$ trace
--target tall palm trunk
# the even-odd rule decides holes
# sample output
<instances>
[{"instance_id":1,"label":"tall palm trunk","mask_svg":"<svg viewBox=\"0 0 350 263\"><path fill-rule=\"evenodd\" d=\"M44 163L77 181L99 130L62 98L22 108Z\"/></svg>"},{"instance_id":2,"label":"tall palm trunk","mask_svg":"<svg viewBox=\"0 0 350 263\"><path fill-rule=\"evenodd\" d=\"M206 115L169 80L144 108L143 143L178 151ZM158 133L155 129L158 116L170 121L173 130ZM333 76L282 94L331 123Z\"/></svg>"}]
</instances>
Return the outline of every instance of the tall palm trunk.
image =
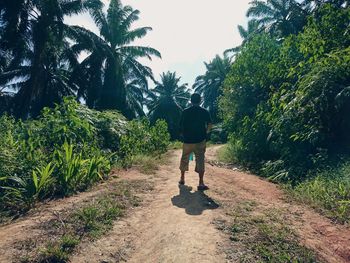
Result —
<instances>
[{"instance_id":1,"label":"tall palm trunk","mask_svg":"<svg viewBox=\"0 0 350 263\"><path fill-rule=\"evenodd\" d=\"M48 40L49 31L49 24L42 19L37 22L37 23L33 29L33 59L31 63L31 68L30 77L28 82L25 88L21 89L17 94L15 99L17 107L16 112L19 117L27 118L28 115L35 116L38 114L44 103L43 100L44 93L46 80L45 63L45 51Z\"/></svg>"},{"instance_id":2,"label":"tall palm trunk","mask_svg":"<svg viewBox=\"0 0 350 263\"><path fill-rule=\"evenodd\" d=\"M99 104L101 109L116 109L123 113L126 111L126 93L125 86L122 73L122 69L119 62L117 58L108 58L106 62L106 67L105 72L104 83L101 91L101 95Z\"/></svg>"}]
</instances>

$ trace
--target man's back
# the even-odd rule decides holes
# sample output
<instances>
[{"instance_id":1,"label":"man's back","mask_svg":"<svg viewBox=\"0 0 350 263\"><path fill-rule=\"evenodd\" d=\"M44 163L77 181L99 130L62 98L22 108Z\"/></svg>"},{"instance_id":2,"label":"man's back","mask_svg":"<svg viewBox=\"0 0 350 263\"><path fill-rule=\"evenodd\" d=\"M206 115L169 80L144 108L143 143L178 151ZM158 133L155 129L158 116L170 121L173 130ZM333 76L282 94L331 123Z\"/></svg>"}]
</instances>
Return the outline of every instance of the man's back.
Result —
<instances>
[{"instance_id":1,"label":"man's back","mask_svg":"<svg viewBox=\"0 0 350 263\"><path fill-rule=\"evenodd\" d=\"M184 140L181 159L180 165L181 177L179 182L180 186L185 184L185 173L189 168L189 158L191 153L195 153L195 162L196 160L195 170L199 176L199 184L197 189L201 191L207 190L209 188L204 184L205 162L206 140L206 135L210 130L212 125L210 115L208 111L200 107L201 97L199 93L195 93L191 95L191 100L192 106L184 110L182 113L180 124L180 130L183 135Z\"/></svg>"},{"instance_id":2,"label":"man's back","mask_svg":"<svg viewBox=\"0 0 350 263\"><path fill-rule=\"evenodd\" d=\"M205 109L199 106L191 106L183 111L181 118L180 127L184 139L184 143L198 143L203 141L206 139L207 127L208 124L211 123L210 113Z\"/></svg>"}]
</instances>

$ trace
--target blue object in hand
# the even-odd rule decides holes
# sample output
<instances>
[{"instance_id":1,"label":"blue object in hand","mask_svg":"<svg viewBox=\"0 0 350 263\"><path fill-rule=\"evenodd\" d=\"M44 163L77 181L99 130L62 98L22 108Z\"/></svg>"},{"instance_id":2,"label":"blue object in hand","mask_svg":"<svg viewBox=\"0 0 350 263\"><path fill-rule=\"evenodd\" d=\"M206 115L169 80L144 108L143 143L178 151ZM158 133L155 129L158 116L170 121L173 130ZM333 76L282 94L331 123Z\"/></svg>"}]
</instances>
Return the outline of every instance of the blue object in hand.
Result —
<instances>
[{"instance_id":1,"label":"blue object in hand","mask_svg":"<svg viewBox=\"0 0 350 263\"><path fill-rule=\"evenodd\" d=\"M191 152L189 156L189 160L192 161L193 161L193 152Z\"/></svg>"}]
</instances>

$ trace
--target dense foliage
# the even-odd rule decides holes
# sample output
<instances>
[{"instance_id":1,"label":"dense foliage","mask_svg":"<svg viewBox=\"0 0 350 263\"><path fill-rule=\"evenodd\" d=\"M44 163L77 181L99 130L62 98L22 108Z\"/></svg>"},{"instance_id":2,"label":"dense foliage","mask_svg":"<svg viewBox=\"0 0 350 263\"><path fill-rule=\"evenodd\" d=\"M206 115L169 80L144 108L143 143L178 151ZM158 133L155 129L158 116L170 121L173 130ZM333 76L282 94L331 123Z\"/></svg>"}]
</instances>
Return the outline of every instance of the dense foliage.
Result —
<instances>
[{"instance_id":1,"label":"dense foliage","mask_svg":"<svg viewBox=\"0 0 350 263\"><path fill-rule=\"evenodd\" d=\"M224 124L229 134L229 143L225 153L227 158L256 170L261 175L273 180L290 184L294 196L301 201L309 203L317 207L333 218L344 222L350 219L349 175L350 131L350 9L348 1L271 1L261 1L252 1L247 15L250 19L247 30L240 26L239 31L243 39L242 45L226 51L234 54L231 69L227 75L222 90L223 94L220 99L220 108Z\"/></svg>"},{"instance_id":2,"label":"dense foliage","mask_svg":"<svg viewBox=\"0 0 350 263\"><path fill-rule=\"evenodd\" d=\"M148 119L144 118L140 121L136 121L136 120L129 122L127 126L125 135L121 137L120 145L119 154L122 158L124 164L127 165L131 164L134 157L140 154L148 155L153 154L157 154L159 155L165 153L169 144L170 136L168 132L168 128L166 122L163 120L156 120L155 125L151 125Z\"/></svg>"},{"instance_id":3,"label":"dense foliage","mask_svg":"<svg viewBox=\"0 0 350 263\"><path fill-rule=\"evenodd\" d=\"M299 184L290 193L298 200L313 206L322 212L340 222L348 222L350 218L350 176L349 178L350 168L349 161L347 160L339 166L321 171L314 177Z\"/></svg>"},{"instance_id":4,"label":"dense foliage","mask_svg":"<svg viewBox=\"0 0 350 263\"><path fill-rule=\"evenodd\" d=\"M112 0L106 13L101 0L61 0L47 1L21 0L17 1L3 0L0 5L0 112L12 113L19 117L25 118L37 116L45 106L53 107L55 103L60 103L65 96L74 96L85 101L90 108L107 109L117 109L129 118L144 115L143 108L144 93L148 88L147 78L153 79L151 69L141 64L138 59L143 57L150 59L152 55L160 57L160 53L153 48L133 45L134 41L145 36L152 29L148 27L133 28L134 22L138 20L140 12L129 6L123 6L120 0ZM83 27L67 24L67 18L86 12L90 14L100 32L99 36Z\"/></svg>"},{"instance_id":5,"label":"dense foliage","mask_svg":"<svg viewBox=\"0 0 350 263\"><path fill-rule=\"evenodd\" d=\"M128 123L126 119L145 116L145 95L152 94L148 90L148 79L154 80L151 69L139 62L140 58L160 57L160 53L154 48L134 45L134 41L144 37L152 29L148 27L135 28L134 24L139 18L140 11L123 5L120 0L112 0L106 10L101 0L69 0L37 1L30 0L10 1L5 0L0 3L0 113L5 113L0 118L0 145L2 149L0 153L0 211L20 212L30 209L37 201L58 196L65 196L85 189L108 176L112 165L128 166L132 164L134 156L145 154L152 156L164 153L169 143L168 127L166 122L153 117L152 124L145 119ZM85 13L90 14L100 34L96 34L85 28L67 23L67 18ZM175 130L172 123L170 130Z\"/></svg>"},{"instance_id":6,"label":"dense foliage","mask_svg":"<svg viewBox=\"0 0 350 263\"><path fill-rule=\"evenodd\" d=\"M231 147L238 161L255 166L262 169L263 174L274 179L297 181L305 177L310 169L319 168L326 164L328 159L337 154L348 154L350 145L349 135L350 119L348 114L350 102L349 90L350 82L349 24L350 12L349 8L339 8L329 4L321 6L314 14L310 16L307 25L297 34L291 35L282 41L273 35L259 32L245 44L237 55L224 86L224 95L220 101L224 119L230 132L231 140Z\"/></svg>"},{"instance_id":7,"label":"dense foliage","mask_svg":"<svg viewBox=\"0 0 350 263\"><path fill-rule=\"evenodd\" d=\"M17 121L11 117L4 115L0 118L0 135L2 139L0 143L2 150L0 154L0 211L24 211L32 207L37 201L56 196L65 196L86 189L94 183L107 177L112 166L117 164L124 165L130 165L133 156L139 154L159 154L166 151L169 141L166 124L162 121L157 122L155 126L150 126L147 121L127 123L122 115L115 112L97 112L79 104L72 98L66 98L63 103L52 109L45 108L37 120Z\"/></svg>"}]
</instances>

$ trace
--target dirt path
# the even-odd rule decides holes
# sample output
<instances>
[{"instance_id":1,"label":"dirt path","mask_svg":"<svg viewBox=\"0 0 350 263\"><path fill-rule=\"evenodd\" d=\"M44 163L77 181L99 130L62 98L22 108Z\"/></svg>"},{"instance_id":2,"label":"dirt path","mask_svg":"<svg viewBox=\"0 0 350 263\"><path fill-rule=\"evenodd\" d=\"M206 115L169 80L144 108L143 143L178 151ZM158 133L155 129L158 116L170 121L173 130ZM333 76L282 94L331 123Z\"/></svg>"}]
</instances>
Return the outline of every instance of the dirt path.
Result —
<instances>
[{"instance_id":1,"label":"dirt path","mask_svg":"<svg viewBox=\"0 0 350 263\"><path fill-rule=\"evenodd\" d=\"M241 202L254 202L254 213L258 214L262 211L271 210L280 212L283 219L297 234L301 243L316 252L320 261L329 262L350 262L350 229L345 226L332 224L330 220L319 215L311 209L285 201L283 193L277 186L252 175L230 169L221 168L207 164L206 180L211 189L204 194L195 190L197 183L197 176L193 171L193 161L186 179L186 186L179 188L177 184L178 178L178 163L180 151L176 151L171 154L167 165L163 166L153 175L143 175L134 170L123 173L120 177L125 180L146 179L154 183L154 191L142 193L143 204L128 212L127 216L116 222L110 232L96 241L81 243L71 258L71 262L200 262L237 262L239 257L234 256L238 251L229 239L229 235L223 231L219 230L216 222L230 222L232 207ZM62 209L70 206L82 196L89 196L95 193L91 192L77 197L70 198L50 204L43 212L33 215L7 226L0 227L0 262L13 262L13 247L15 243L29 235L35 235L36 231L35 225L51 215L53 210ZM215 158L217 147L208 148L207 158L211 160ZM105 191L106 185L98 187L94 192Z\"/></svg>"},{"instance_id":2,"label":"dirt path","mask_svg":"<svg viewBox=\"0 0 350 263\"><path fill-rule=\"evenodd\" d=\"M115 262L117 258L131 262L153 262L226 262L224 252L219 249L225 240L224 234L219 231L212 223L219 211L218 205L205 195L197 191L193 191L188 187L178 187L178 159L179 151L171 156L168 165L162 167L155 176L156 188L150 196L145 196L144 206L137 209L131 216L120 221L108 235L97 242L81 249L79 253L72 258L72 262L92 262L90 258L94 258L94 262ZM186 185L195 188L198 182L194 172L190 172L186 181Z\"/></svg>"}]
</instances>

